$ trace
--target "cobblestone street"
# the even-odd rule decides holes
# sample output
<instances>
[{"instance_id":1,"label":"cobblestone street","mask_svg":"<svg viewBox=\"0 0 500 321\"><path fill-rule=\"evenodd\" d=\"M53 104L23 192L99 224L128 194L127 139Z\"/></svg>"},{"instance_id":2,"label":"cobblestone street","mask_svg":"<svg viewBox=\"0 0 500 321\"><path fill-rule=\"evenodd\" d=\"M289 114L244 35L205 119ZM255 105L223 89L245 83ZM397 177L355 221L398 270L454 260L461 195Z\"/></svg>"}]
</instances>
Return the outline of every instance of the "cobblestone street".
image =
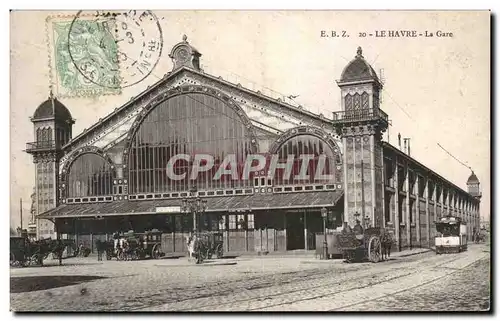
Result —
<instances>
[{"instance_id":1,"label":"cobblestone street","mask_svg":"<svg viewBox=\"0 0 500 321\"><path fill-rule=\"evenodd\" d=\"M56 266L54 261L48 259L46 267L11 268L11 308L16 311L230 311L314 311L433 310L485 310L489 309L490 289L490 254L487 245L471 245L466 253L437 255L432 251L409 256L397 254L388 261L376 264L368 263L346 264L339 260L322 261L309 256L261 257L240 257L233 259L214 260L201 265L188 262L187 258L122 262L111 261L97 262L96 258L74 259L65 260L62 267ZM47 280L58 280L61 284L47 284ZM26 281L28 277L45 281Z\"/></svg>"}]
</instances>

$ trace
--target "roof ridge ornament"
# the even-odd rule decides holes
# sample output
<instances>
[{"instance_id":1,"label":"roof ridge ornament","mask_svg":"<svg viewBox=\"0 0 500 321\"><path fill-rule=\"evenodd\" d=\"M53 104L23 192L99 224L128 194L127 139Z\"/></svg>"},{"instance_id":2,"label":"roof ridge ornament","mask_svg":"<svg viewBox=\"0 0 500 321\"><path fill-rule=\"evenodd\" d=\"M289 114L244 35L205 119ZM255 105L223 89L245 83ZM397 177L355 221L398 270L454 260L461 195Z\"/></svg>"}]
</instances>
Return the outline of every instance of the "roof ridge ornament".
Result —
<instances>
[{"instance_id":1,"label":"roof ridge ornament","mask_svg":"<svg viewBox=\"0 0 500 321\"><path fill-rule=\"evenodd\" d=\"M359 46L358 45L356 58L363 58L362 52L362 48L363 47Z\"/></svg>"}]
</instances>

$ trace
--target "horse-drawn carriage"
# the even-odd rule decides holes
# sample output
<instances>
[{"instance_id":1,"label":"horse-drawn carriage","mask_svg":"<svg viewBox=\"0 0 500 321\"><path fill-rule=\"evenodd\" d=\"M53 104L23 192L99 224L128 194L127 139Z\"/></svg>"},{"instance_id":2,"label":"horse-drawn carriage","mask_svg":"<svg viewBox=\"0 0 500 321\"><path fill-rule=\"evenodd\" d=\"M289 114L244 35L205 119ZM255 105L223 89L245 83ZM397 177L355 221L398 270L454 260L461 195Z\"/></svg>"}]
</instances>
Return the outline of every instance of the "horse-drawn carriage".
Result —
<instances>
[{"instance_id":1,"label":"horse-drawn carriage","mask_svg":"<svg viewBox=\"0 0 500 321\"><path fill-rule=\"evenodd\" d=\"M161 250L161 238L162 232L155 229L144 233L134 233L132 230L126 233L118 239L118 245L115 250L114 241L99 241L96 244L98 251L105 252L107 260L111 260L114 256L119 260L133 260L144 259L148 256L154 259L164 256L164 254Z\"/></svg>"},{"instance_id":2,"label":"horse-drawn carriage","mask_svg":"<svg viewBox=\"0 0 500 321\"><path fill-rule=\"evenodd\" d=\"M202 263L206 259L211 259L215 254L218 259L223 258L223 233L218 231L208 231L204 232L199 232L192 235L188 240L188 246L190 254L195 258L197 264Z\"/></svg>"},{"instance_id":3,"label":"horse-drawn carriage","mask_svg":"<svg viewBox=\"0 0 500 321\"><path fill-rule=\"evenodd\" d=\"M71 242L67 240L60 240L44 239L36 241L30 241L26 234L18 237L12 236L10 238L10 266L28 266L43 265L43 260L47 258L52 252L55 257L59 259L60 265L62 260L62 254L64 250Z\"/></svg>"},{"instance_id":4,"label":"horse-drawn carriage","mask_svg":"<svg viewBox=\"0 0 500 321\"><path fill-rule=\"evenodd\" d=\"M26 266L39 264L41 265L43 261L43 257L41 253L41 247L30 242L28 238L20 236L21 237L10 236L10 266Z\"/></svg>"},{"instance_id":5,"label":"horse-drawn carriage","mask_svg":"<svg viewBox=\"0 0 500 321\"><path fill-rule=\"evenodd\" d=\"M364 230L362 234L352 231L348 232L344 231L341 234L337 235L337 240L339 248L341 251L346 262L350 263L356 261L363 261L367 259L372 262L376 263L383 259L383 247L386 247L390 241L387 231L383 228L375 228L371 227Z\"/></svg>"}]
</instances>

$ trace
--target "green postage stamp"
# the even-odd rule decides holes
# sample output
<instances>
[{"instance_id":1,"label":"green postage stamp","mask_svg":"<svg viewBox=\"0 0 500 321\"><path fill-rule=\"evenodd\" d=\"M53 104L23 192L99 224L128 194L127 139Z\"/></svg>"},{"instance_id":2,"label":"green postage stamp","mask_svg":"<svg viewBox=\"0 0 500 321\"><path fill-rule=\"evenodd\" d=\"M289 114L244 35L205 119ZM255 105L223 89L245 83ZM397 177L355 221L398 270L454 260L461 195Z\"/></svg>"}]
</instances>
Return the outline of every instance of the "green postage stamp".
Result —
<instances>
[{"instance_id":1,"label":"green postage stamp","mask_svg":"<svg viewBox=\"0 0 500 321\"><path fill-rule=\"evenodd\" d=\"M97 18L93 16L80 16L76 19L70 15L65 16L53 16L47 18L47 28L51 81L52 87L56 90L59 97L73 97L96 96L121 93L119 61L117 57L118 53L118 46L114 37L114 28L109 19Z\"/></svg>"}]
</instances>

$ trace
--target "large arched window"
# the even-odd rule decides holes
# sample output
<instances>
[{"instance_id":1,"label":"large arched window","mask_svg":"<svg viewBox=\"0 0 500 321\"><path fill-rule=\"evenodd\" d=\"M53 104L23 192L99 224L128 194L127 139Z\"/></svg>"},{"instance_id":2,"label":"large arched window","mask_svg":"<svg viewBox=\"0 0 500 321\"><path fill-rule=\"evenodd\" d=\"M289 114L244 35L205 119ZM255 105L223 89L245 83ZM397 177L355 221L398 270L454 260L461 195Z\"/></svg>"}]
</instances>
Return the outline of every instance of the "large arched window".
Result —
<instances>
[{"instance_id":1,"label":"large arched window","mask_svg":"<svg viewBox=\"0 0 500 321\"><path fill-rule=\"evenodd\" d=\"M201 93L191 93L174 96L164 101L152 109L142 121L131 141L129 156L129 194L187 191L194 186L199 190L209 190L246 187L251 184L250 180L243 180L228 174L218 177L216 173L224 159L234 155L240 174L246 155L252 152L250 129L244 124L240 115L223 101L210 95ZM196 162L198 154L210 155L213 159L213 166L207 166L206 161ZM205 166L211 170L199 170L193 174L195 166Z\"/></svg>"},{"instance_id":2,"label":"large arched window","mask_svg":"<svg viewBox=\"0 0 500 321\"><path fill-rule=\"evenodd\" d=\"M274 173L274 180L273 185L290 185L331 184L341 180L341 155L337 148L333 148L323 140L314 135L304 134L294 136L288 139L279 147L275 153L277 156L281 165L293 161L292 171L288 174L285 169L277 167Z\"/></svg>"},{"instance_id":3,"label":"large arched window","mask_svg":"<svg viewBox=\"0 0 500 321\"><path fill-rule=\"evenodd\" d=\"M92 153L85 153L76 158L70 166L68 174L67 185L67 197L72 198L94 196L98 196L113 195L113 170L110 165L102 156Z\"/></svg>"}]
</instances>

